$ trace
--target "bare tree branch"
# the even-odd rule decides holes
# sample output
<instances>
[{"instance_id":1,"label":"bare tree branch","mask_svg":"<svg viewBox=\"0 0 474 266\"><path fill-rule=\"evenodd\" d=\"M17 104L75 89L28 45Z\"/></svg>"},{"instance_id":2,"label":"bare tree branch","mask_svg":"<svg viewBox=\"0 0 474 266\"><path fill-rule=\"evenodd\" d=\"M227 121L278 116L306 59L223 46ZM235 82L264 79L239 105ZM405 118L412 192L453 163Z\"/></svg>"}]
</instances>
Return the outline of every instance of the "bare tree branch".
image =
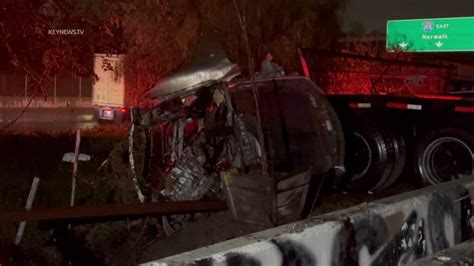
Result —
<instances>
[{"instance_id":1,"label":"bare tree branch","mask_svg":"<svg viewBox=\"0 0 474 266\"><path fill-rule=\"evenodd\" d=\"M12 120L0 129L0 131L4 131L9 128L9 127L15 123L23 116L30 106L33 100L37 95L38 89L35 89L32 96L30 96L30 97L27 104L17 116ZM40 87L40 91L43 81L43 80L46 75L46 70L45 70L42 75L40 79L39 81L38 79L38 86Z\"/></svg>"}]
</instances>

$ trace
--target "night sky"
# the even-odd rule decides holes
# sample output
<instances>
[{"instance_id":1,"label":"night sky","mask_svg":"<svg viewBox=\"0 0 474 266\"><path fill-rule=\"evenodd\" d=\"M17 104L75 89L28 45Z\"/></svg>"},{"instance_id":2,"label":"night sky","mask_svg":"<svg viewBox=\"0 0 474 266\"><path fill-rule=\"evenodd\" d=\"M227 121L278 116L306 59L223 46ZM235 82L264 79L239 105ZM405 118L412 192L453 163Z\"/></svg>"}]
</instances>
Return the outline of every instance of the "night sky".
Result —
<instances>
[{"instance_id":1,"label":"night sky","mask_svg":"<svg viewBox=\"0 0 474 266\"><path fill-rule=\"evenodd\" d=\"M344 31L349 32L353 31L354 27L354 23L361 23L364 29L364 33L369 34L375 31L379 33L385 33L386 21L392 19L434 18L439 17L459 17L474 16L474 0L350 0L344 13L343 21ZM356 28L362 29L358 25Z\"/></svg>"}]
</instances>

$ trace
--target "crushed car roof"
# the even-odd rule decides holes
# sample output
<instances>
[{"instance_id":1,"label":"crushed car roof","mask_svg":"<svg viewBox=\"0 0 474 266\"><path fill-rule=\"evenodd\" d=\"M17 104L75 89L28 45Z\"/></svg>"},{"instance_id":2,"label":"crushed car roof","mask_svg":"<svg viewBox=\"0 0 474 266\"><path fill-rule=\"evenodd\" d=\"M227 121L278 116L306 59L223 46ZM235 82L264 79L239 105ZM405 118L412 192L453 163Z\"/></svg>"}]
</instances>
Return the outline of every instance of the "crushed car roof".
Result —
<instances>
[{"instance_id":1,"label":"crushed car roof","mask_svg":"<svg viewBox=\"0 0 474 266\"><path fill-rule=\"evenodd\" d=\"M174 94L197 90L202 87L209 86L216 82L227 81L241 74L240 68L229 60L222 46L217 42L212 40L204 39L198 46L196 54L189 65L166 77L157 82L154 87L150 90L150 97L153 98L165 97Z\"/></svg>"}]
</instances>

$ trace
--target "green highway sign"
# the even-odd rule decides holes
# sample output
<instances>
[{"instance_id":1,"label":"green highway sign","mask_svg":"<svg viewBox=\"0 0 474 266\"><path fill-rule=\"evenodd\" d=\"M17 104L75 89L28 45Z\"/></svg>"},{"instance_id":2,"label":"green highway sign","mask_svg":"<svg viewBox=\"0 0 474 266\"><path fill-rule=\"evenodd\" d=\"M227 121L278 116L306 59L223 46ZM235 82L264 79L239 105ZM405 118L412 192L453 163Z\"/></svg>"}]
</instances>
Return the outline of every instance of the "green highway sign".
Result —
<instances>
[{"instance_id":1,"label":"green highway sign","mask_svg":"<svg viewBox=\"0 0 474 266\"><path fill-rule=\"evenodd\" d=\"M386 49L390 52L398 51L413 52L443 52L466 51L474 51L474 17L457 17L453 18L418 19L406 20L392 20L387 22L386 43Z\"/></svg>"}]
</instances>

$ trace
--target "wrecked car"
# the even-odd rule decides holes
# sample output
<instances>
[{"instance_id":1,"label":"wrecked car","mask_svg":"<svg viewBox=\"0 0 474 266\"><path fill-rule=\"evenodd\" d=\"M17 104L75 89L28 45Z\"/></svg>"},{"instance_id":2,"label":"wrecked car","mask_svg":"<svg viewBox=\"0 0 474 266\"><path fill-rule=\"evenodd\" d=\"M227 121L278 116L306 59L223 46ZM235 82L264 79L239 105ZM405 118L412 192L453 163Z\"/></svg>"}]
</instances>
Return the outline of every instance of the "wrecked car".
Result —
<instances>
[{"instance_id":1,"label":"wrecked car","mask_svg":"<svg viewBox=\"0 0 474 266\"><path fill-rule=\"evenodd\" d=\"M221 48L205 42L190 65L157 83L150 91L150 96L160 102L150 110L132 109L131 144L137 134L158 124L163 125L162 152L161 156L165 170L161 178L161 189L146 200L161 201L175 201L198 200L211 193L216 197L226 200L228 207L235 219L246 222L274 225L300 220L309 214L314 205L323 183L334 185L338 182L343 172L344 158L344 138L338 118L321 90L311 81L303 77L283 77L251 80L238 78L240 69L229 61ZM187 220L185 214L165 219L165 227L173 227ZM142 189L149 185L135 177L135 183L139 197L145 198ZM131 159L135 155L131 147Z\"/></svg>"}]
</instances>

